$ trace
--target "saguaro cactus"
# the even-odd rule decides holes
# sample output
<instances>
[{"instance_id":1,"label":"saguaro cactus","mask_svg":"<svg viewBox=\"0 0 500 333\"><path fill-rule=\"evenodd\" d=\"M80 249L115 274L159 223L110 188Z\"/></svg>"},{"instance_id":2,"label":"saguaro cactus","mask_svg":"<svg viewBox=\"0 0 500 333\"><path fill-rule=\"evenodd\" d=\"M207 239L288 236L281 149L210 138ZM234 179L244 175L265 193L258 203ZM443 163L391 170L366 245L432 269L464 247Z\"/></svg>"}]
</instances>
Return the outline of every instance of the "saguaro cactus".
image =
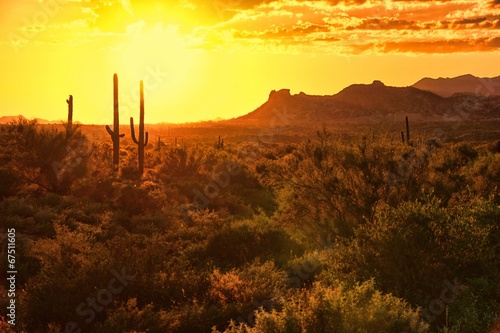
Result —
<instances>
[{"instance_id":1,"label":"saguaro cactus","mask_svg":"<svg viewBox=\"0 0 500 333\"><path fill-rule=\"evenodd\" d=\"M141 79L140 84L140 115L139 132L139 136L137 140L134 128L133 117L130 117L131 136L133 140L138 146L138 155L139 171L142 175L144 168L144 149L148 143L148 132L144 132L144 95L143 82Z\"/></svg>"},{"instance_id":2,"label":"saguaro cactus","mask_svg":"<svg viewBox=\"0 0 500 333\"><path fill-rule=\"evenodd\" d=\"M66 100L66 101L68 105L68 115L67 128L67 132L68 134L72 132L73 114L73 96L71 95L69 95L69 99Z\"/></svg>"},{"instance_id":3,"label":"saguaro cactus","mask_svg":"<svg viewBox=\"0 0 500 333\"><path fill-rule=\"evenodd\" d=\"M114 107L113 111L114 119L113 123L114 131L106 124L106 131L110 134L113 144L113 167L116 172L119 168L119 139L125 136L119 133L119 114L118 91L118 79L117 74L114 74L113 79L113 93L114 101L113 103Z\"/></svg>"},{"instance_id":4,"label":"saguaro cactus","mask_svg":"<svg viewBox=\"0 0 500 333\"><path fill-rule=\"evenodd\" d=\"M221 137L219 134L218 139L218 140L216 144L216 148L218 149L222 149L224 146L224 139L221 139Z\"/></svg>"}]
</instances>

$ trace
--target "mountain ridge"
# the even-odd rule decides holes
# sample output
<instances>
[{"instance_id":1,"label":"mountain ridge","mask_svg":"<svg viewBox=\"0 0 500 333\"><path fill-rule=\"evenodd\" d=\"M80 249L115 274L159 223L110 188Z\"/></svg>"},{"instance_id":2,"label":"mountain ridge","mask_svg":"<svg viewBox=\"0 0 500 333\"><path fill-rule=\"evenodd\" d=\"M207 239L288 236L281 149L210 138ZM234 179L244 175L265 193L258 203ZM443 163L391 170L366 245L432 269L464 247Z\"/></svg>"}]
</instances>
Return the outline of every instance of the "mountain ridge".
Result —
<instances>
[{"instance_id":1,"label":"mountain ridge","mask_svg":"<svg viewBox=\"0 0 500 333\"><path fill-rule=\"evenodd\" d=\"M432 92L443 97L450 97L457 93L466 93L484 97L493 96L500 96L500 76L488 78L489 77L479 77L469 74L466 74L451 78L447 77L445 78L441 77L435 79L426 77L421 79L411 86L419 89Z\"/></svg>"},{"instance_id":2,"label":"mountain ridge","mask_svg":"<svg viewBox=\"0 0 500 333\"><path fill-rule=\"evenodd\" d=\"M411 116L412 121L425 122L435 122L444 121L500 119L500 96L473 95L468 92L454 92L450 97L444 97L430 91L419 89L414 86L400 87L386 86L383 82L376 80L369 84L353 84L333 95L308 95L302 92L292 95L289 89L274 90L270 92L268 100L255 110L245 115L225 121L232 124L242 123L263 126L296 126L324 124L348 124L355 123L376 124L399 121L406 116Z\"/></svg>"}]
</instances>

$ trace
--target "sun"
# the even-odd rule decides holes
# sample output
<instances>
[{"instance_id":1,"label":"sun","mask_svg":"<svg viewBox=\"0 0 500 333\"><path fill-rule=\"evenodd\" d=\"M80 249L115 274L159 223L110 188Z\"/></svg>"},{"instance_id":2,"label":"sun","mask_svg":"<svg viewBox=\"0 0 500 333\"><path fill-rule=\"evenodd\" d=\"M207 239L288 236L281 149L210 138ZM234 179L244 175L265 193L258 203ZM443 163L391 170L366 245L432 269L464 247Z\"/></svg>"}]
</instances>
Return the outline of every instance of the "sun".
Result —
<instances>
[{"instance_id":1,"label":"sun","mask_svg":"<svg viewBox=\"0 0 500 333\"><path fill-rule=\"evenodd\" d=\"M140 77L148 67L161 67L164 71L168 71L173 77L175 73L183 73L191 67L193 63L194 50L189 48L186 41L178 32L177 26L165 26L160 23L149 29L143 21L130 25L127 29L127 36L121 49L121 69L126 73L133 77Z\"/></svg>"},{"instance_id":2,"label":"sun","mask_svg":"<svg viewBox=\"0 0 500 333\"><path fill-rule=\"evenodd\" d=\"M153 122L158 121L164 121L170 119L161 111L172 107L173 100L180 101L184 95L187 99L190 91L199 74L198 67L199 52L190 46L187 37L180 34L177 26L172 25L166 26L160 23L150 28L144 22L140 21L127 27L127 35L115 54L115 59L119 62L115 65L123 83L138 86L139 80L144 80L145 94L149 104L152 108L148 118ZM136 90L131 94L136 95Z\"/></svg>"}]
</instances>

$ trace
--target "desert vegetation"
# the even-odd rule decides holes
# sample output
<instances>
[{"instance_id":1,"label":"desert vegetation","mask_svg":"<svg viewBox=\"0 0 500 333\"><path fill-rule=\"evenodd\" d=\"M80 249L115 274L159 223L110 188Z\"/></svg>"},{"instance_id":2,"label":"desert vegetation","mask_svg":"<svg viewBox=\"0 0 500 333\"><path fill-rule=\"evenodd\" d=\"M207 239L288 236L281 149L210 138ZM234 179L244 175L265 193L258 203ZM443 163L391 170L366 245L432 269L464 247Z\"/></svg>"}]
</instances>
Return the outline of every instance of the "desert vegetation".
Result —
<instances>
[{"instance_id":1,"label":"desert vegetation","mask_svg":"<svg viewBox=\"0 0 500 333\"><path fill-rule=\"evenodd\" d=\"M500 308L500 156L495 142L453 142L412 132L412 142L401 142L400 133L371 132L346 137L326 128L300 135L295 141L277 140L272 129L238 141L214 134L184 146L162 133L165 143L138 139L134 145L128 131L107 130L112 137L93 138L83 126L46 126L22 119L0 126L0 222L3 229L16 228L18 272L17 279L18 320L15 329L20 332L362 332L485 332L495 326ZM3 331L14 331L3 316L0 325ZM6 265L6 249L2 246L2 261ZM2 309L7 306L5 299L0 299Z\"/></svg>"}]
</instances>

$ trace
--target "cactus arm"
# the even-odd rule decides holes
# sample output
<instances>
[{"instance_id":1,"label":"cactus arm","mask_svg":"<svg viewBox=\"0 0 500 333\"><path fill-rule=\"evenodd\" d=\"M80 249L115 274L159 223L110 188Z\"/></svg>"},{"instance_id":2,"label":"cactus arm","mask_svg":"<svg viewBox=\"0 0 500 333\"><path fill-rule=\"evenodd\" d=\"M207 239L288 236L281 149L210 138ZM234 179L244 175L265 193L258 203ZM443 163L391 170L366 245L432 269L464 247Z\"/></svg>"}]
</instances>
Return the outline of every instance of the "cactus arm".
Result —
<instances>
[{"instance_id":1,"label":"cactus arm","mask_svg":"<svg viewBox=\"0 0 500 333\"><path fill-rule=\"evenodd\" d=\"M106 124L106 129L109 135L113 138L116 136L115 132L107 125ZM121 138L125 137L125 134L119 134L118 137Z\"/></svg>"},{"instance_id":2,"label":"cactus arm","mask_svg":"<svg viewBox=\"0 0 500 333\"><path fill-rule=\"evenodd\" d=\"M135 131L134 126L133 117L130 117L131 134L132 139L134 142L135 143L139 145L139 141L137 139L135 135Z\"/></svg>"},{"instance_id":3,"label":"cactus arm","mask_svg":"<svg viewBox=\"0 0 500 333\"><path fill-rule=\"evenodd\" d=\"M106 125L106 129L109 135L113 136L114 134L114 133L108 125Z\"/></svg>"},{"instance_id":4,"label":"cactus arm","mask_svg":"<svg viewBox=\"0 0 500 333\"><path fill-rule=\"evenodd\" d=\"M148 145L148 138L149 140L148 132L145 132L145 138L144 147Z\"/></svg>"}]
</instances>

